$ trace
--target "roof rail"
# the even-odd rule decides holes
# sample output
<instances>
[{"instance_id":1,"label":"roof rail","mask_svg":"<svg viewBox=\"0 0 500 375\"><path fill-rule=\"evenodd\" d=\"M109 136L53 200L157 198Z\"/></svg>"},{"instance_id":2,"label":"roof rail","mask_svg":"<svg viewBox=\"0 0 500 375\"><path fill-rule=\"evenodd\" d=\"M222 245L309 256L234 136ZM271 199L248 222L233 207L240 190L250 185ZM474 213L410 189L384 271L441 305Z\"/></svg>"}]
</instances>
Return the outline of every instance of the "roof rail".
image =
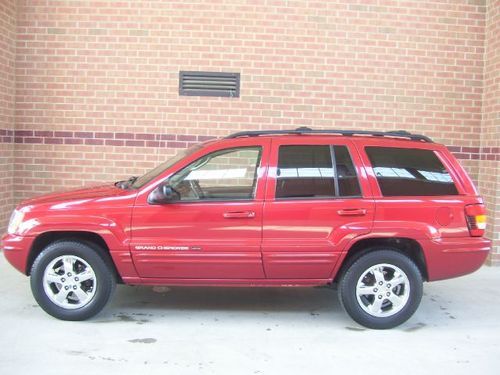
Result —
<instances>
[{"instance_id":1,"label":"roof rail","mask_svg":"<svg viewBox=\"0 0 500 375\"><path fill-rule=\"evenodd\" d=\"M244 137L250 137L268 135L293 135L316 134L331 134L347 136L364 135L379 137L387 137L404 138L412 140L432 143L433 142L430 138L423 135L413 134L403 130L391 131L376 131L354 130L318 130L305 127L300 127L293 130L273 130L251 131L244 131L231 134L224 138L229 139Z\"/></svg>"}]
</instances>

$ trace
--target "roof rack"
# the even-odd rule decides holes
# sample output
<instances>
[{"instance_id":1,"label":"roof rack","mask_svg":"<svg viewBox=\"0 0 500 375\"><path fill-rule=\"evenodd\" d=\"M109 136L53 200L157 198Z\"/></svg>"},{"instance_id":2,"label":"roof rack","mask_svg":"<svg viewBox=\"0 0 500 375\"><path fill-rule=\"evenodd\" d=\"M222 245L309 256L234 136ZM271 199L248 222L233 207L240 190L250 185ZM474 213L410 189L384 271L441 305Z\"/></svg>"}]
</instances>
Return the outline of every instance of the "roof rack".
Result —
<instances>
[{"instance_id":1,"label":"roof rack","mask_svg":"<svg viewBox=\"0 0 500 375\"><path fill-rule=\"evenodd\" d=\"M293 130L273 130L251 131L244 131L231 134L224 138L229 139L244 137L250 137L268 135L293 135L316 134L331 134L347 136L364 135L379 137L389 137L404 138L412 140L432 143L433 141L427 136L417 134L413 134L403 130L391 131L375 131L353 130L318 130L305 127L300 127Z\"/></svg>"}]
</instances>

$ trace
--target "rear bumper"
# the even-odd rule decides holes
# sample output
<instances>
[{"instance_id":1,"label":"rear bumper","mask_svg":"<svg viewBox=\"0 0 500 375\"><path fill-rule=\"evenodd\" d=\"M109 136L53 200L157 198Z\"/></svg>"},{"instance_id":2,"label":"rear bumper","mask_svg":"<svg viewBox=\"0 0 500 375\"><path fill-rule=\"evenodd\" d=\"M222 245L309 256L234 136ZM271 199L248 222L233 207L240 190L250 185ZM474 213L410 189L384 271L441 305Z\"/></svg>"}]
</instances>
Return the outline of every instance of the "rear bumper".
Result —
<instances>
[{"instance_id":1,"label":"rear bumper","mask_svg":"<svg viewBox=\"0 0 500 375\"><path fill-rule=\"evenodd\" d=\"M27 274L27 260L30 249L34 239L34 237L26 237L13 235L9 234L5 234L2 238L0 245L3 250L5 257L10 264L22 273Z\"/></svg>"},{"instance_id":2,"label":"rear bumper","mask_svg":"<svg viewBox=\"0 0 500 375\"><path fill-rule=\"evenodd\" d=\"M479 237L466 237L462 238L443 238L436 240L426 240L421 243L424 250L426 261L429 281L434 281L456 277L468 274L473 272L480 268L484 263L491 249L491 241L487 239Z\"/></svg>"}]
</instances>

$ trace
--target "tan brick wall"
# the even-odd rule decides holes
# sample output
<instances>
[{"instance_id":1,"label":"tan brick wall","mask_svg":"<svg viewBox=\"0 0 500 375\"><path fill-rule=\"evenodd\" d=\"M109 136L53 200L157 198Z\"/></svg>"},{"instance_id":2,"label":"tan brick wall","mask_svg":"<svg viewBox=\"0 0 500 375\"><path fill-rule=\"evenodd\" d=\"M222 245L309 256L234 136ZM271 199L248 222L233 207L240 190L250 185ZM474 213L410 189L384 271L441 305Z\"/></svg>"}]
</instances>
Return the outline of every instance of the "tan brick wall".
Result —
<instances>
[{"instance_id":1,"label":"tan brick wall","mask_svg":"<svg viewBox=\"0 0 500 375\"><path fill-rule=\"evenodd\" d=\"M395 1L383 1L370 5L348 1L170 1L31 1L19 1L17 56L17 130L37 131L116 132L155 134L223 135L237 130L304 126L375 129L403 129L422 132L450 145L478 148L481 108L485 7L480 1L458 2L408 1L400 6ZM16 188L21 199L57 187L79 185L81 180L90 181L114 179L124 175L141 173L173 150L126 147L16 143ZM178 71L182 70L238 70L242 75L241 97L236 99L218 98L178 97ZM477 180L477 160L465 161Z\"/></svg>"},{"instance_id":2,"label":"tan brick wall","mask_svg":"<svg viewBox=\"0 0 500 375\"><path fill-rule=\"evenodd\" d=\"M484 76L483 111L481 142L483 153L481 157L479 187L487 205L489 218L487 236L492 239L494 244L493 253L490 259L491 263L500 264L500 0L488 0L487 5L486 20L485 63Z\"/></svg>"},{"instance_id":3,"label":"tan brick wall","mask_svg":"<svg viewBox=\"0 0 500 375\"><path fill-rule=\"evenodd\" d=\"M15 58L15 33L16 9L14 0L0 1L0 230L4 230L14 202L13 185L13 132L14 128L15 76L14 64Z\"/></svg>"},{"instance_id":4,"label":"tan brick wall","mask_svg":"<svg viewBox=\"0 0 500 375\"><path fill-rule=\"evenodd\" d=\"M451 147L475 179L479 180L486 10L485 0L447 1L411 0L407 1L259 1L251 0L159 1L139 0L119 1L19 0L18 4L16 70L15 192L19 199L45 192L144 172L181 148L208 136L218 136L244 129L311 127L317 128L402 129L423 133ZM178 70L232 71L241 73L241 98L182 97L178 95Z\"/></svg>"}]
</instances>

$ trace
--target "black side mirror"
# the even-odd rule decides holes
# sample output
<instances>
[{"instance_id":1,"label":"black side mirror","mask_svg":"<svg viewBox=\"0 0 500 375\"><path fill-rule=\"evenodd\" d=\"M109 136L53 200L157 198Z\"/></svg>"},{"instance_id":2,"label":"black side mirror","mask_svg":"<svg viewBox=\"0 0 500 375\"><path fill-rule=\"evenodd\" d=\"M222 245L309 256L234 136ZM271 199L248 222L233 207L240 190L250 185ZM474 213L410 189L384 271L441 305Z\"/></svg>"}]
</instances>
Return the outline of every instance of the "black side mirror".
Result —
<instances>
[{"instance_id":1,"label":"black side mirror","mask_svg":"<svg viewBox=\"0 0 500 375\"><path fill-rule=\"evenodd\" d=\"M165 183L160 185L154 190L150 194L148 198L148 203L156 205L163 204L171 203L180 200L180 194L167 183Z\"/></svg>"}]
</instances>

